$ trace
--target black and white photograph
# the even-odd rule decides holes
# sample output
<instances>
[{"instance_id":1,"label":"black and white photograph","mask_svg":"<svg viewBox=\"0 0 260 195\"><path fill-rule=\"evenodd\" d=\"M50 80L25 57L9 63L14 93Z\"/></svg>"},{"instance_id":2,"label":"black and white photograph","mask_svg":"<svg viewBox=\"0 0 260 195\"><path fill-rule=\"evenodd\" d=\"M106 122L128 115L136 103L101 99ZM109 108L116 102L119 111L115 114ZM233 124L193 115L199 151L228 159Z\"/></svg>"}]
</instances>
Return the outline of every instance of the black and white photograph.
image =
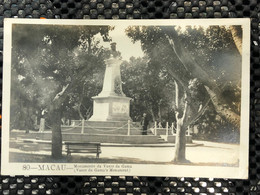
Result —
<instances>
[{"instance_id":1,"label":"black and white photograph","mask_svg":"<svg viewBox=\"0 0 260 195\"><path fill-rule=\"evenodd\" d=\"M250 19L240 19L140 20L63 20L40 19L6 19L4 37L3 92L1 175L118 175L192 177L241 178L248 178L249 102L250 50Z\"/></svg>"}]
</instances>

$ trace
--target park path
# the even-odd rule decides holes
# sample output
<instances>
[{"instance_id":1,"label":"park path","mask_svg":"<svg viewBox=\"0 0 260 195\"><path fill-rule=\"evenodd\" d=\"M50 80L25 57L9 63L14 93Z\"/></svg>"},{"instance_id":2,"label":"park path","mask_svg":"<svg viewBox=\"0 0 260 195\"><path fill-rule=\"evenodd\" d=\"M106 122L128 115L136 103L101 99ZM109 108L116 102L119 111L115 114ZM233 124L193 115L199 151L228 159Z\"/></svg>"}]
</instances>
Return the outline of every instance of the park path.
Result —
<instances>
[{"instance_id":1,"label":"park path","mask_svg":"<svg viewBox=\"0 0 260 195\"><path fill-rule=\"evenodd\" d=\"M216 163L217 164L235 164L238 162L239 154L239 145L235 144L228 144L209 142L198 141L194 141L194 143L202 144L204 145L200 145L192 147L186 147L186 158L193 163L200 164L208 164L206 163L212 164ZM143 161L166 162L164 163L171 162L173 159L174 151L175 147L169 146L171 147L103 147L102 150L101 158L123 158L121 157L138 159Z\"/></svg>"},{"instance_id":2,"label":"park path","mask_svg":"<svg viewBox=\"0 0 260 195\"><path fill-rule=\"evenodd\" d=\"M111 159L120 160L125 159L127 164L128 159L134 160L136 162L142 162L146 161L150 163L170 163L173 159L174 151L175 147L171 144L169 145L165 145L149 147L140 147L138 144L138 147L130 147L126 145L116 144L118 145L104 144L102 147L102 152L100 155L100 159ZM227 144L210 142L202 141L193 141L195 144L191 147L186 147L186 158L192 162L192 163L204 165L213 165L218 164L227 166L236 164L238 162L239 154L239 145L235 144ZM50 155L50 149L46 150L38 150L43 148L39 147L39 148L34 147L35 151L30 148L26 151L22 150L18 148L10 148L10 152L17 153L21 153L32 154L46 155ZM85 154L77 154L78 158L79 156L85 157Z\"/></svg>"}]
</instances>

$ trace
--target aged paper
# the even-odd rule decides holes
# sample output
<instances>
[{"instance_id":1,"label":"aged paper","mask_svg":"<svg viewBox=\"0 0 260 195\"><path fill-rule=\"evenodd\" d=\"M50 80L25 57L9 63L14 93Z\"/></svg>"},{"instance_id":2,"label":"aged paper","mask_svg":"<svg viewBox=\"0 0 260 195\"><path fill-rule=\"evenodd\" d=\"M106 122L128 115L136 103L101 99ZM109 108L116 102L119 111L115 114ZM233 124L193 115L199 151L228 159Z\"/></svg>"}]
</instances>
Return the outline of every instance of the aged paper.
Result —
<instances>
[{"instance_id":1,"label":"aged paper","mask_svg":"<svg viewBox=\"0 0 260 195\"><path fill-rule=\"evenodd\" d=\"M4 19L4 40L2 138L1 175L116 175L234 178L246 179L248 175L250 64L250 19L138 20L49 20L27 19Z\"/></svg>"}]
</instances>

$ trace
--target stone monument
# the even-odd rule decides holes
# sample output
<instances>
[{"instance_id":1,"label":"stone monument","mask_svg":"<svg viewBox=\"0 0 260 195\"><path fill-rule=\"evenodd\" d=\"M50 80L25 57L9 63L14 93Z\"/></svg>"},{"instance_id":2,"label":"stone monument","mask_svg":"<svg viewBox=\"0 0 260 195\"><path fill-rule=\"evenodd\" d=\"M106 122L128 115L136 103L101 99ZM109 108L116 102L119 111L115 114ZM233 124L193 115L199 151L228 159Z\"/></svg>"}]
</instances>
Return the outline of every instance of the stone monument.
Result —
<instances>
[{"instance_id":1,"label":"stone monument","mask_svg":"<svg viewBox=\"0 0 260 195\"><path fill-rule=\"evenodd\" d=\"M125 96L122 90L122 86L120 68L122 61L120 58L120 55L118 51L116 51L116 43L111 43L111 49L109 59L105 60L106 66L105 74L103 84L103 88L101 92L98 96L92 97L93 101L94 101L93 106L93 114L89 121L126 121L130 119L130 102L131 98Z\"/></svg>"}]
</instances>

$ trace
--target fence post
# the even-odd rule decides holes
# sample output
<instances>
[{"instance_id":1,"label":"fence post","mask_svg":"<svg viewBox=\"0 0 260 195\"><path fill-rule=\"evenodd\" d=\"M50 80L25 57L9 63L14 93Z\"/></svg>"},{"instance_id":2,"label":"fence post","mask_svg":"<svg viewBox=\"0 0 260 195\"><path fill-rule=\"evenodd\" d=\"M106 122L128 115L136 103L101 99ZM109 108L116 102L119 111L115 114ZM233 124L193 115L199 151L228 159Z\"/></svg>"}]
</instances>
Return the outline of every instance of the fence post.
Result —
<instances>
[{"instance_id":1,"label":"fence post","mask_svg":"<svg viewBox=\"0 0 260 195\"><path fill-rule=\"evenodd\" d=\"M155 120L155 124L154 135L157 136L157 122Z\"/></svg>"},{"instance_id":2,"label":"fence post","mask_svg":"<svg viewBox=\"0 0 260 195\"><path fill-rule=\"evenodd\" d=\"M168 121L166 124L166 141L168 141L168 128L169 130L168 125Z\"/></svg>"},{"instance_id":3,"label":"fence post","mask_svg":"<svg viewBox=\"0 0 260 195\"><path fill-rule=\"evenodd\" d=\"M71 122L71 126L75 126L75 120L72 120Z\"/></svg>"},{"instance_id":4,"label":"fence post","mask_svg":"<svg viewBox=\"0 0 260 195\"><path fill-rule=\"evenodd\" d=\"M171 124L171 130L173 136L174 134L174 125L173 127L174 123Z\"/></svg>"},{"instance_id":5,"label":"fence post","mask_svg":"<svg viewBox=\"0 0 260 195\"><path fill-rule=\"evenodd\" d=\"M190 136L190 126L188 126L188 136Z\"/></svg>"},{"instance_id":6,"label":"fence post","mask_svg":"<svg viewBox=\"0 0 260 195\"><path fill-rule=\"evenodd\" d=\"M127 135L130 136L130 120L128 120L128 130Z\"/></svg>"},{"instance_id":7,"label":"fence post","mask_svg":"<svg viewBox=\"0 0 260 195\"><path fill-rule=\"evenodd\" d=\"M86 120L82 119L82 123L81 134L85 133L84 132L84 121Z\"/></svg>"},{"instance_id":8,"label":"fence post","mask_svg":"<svg viewBox=\"0 0 260 195\"><path fill-rule=\"evenodd\" d=\"M42 118L41 117L40 122L39 132L44 132L45 128L45 120L46 119Z\"/></svg>"}]
</instances>

